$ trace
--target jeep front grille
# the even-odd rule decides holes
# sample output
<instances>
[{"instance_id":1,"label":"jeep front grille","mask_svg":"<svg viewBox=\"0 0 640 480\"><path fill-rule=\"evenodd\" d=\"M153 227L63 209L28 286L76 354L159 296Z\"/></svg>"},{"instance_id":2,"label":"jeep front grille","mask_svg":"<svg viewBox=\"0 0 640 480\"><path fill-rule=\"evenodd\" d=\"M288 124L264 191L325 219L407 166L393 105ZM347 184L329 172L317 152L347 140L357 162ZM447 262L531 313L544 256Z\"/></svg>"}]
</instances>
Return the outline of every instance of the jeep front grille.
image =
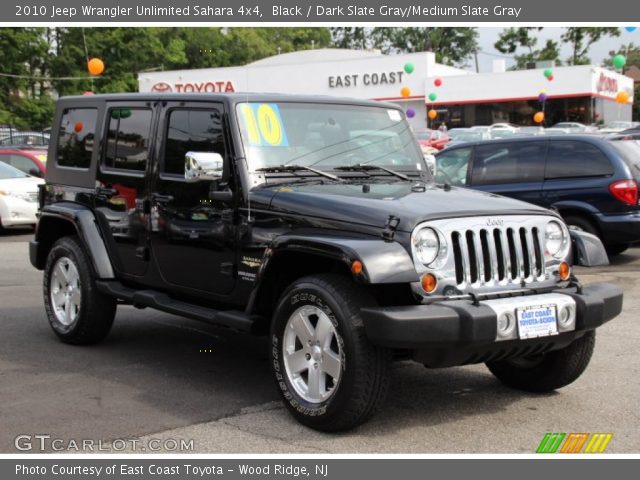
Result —
<instances>
[{"instance_id":1,"label":"jeep front grille","mask_svg":"<svg viewBox=\"0 0 640 480\"><path fill-rule=\"evenodd\" d=\"M554 286L557 282L557 267L563 259L550 257L544 253L546 227L551 220L559 221L556 216L543 215L501 215L440 219L424 222L416 226L412 235L412 253L416 270L420 276L426 272L430 272L436 275L438 282L437 290L430 295L442 295L449 296L467 293L486 293L518 289L524 286L540 288ZM413 234L426 226L435 229L443 246L436 260L428 267L417 261L413 245ZM416 292L424 295L421 285L418 281L413 287Z\"/></svg>"},{"instance_id":2,"label":"jeep front grille","mask_svg":"<svg viewBox=\"0 0 640 480\"><path fill-rule=\"evenodd\" d=\"M541 247L540 229L536 227L528 228L523 227L517 228L484 228L477 230L464 230L451 232L450 239L454 255L456 281L457 285L472 284L483 284L499 282L514 282L531 281L544 276L544 259Z\"/></svg>"}]
</instances>

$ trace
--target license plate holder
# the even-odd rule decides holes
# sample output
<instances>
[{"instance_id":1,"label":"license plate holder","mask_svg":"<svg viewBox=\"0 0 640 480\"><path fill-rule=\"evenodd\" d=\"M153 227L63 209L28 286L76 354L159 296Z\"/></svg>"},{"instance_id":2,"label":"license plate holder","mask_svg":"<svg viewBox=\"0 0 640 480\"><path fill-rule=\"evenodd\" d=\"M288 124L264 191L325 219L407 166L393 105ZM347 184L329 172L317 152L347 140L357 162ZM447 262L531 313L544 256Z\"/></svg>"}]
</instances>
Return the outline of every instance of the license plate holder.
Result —
<instances>
[{"instance_id":1,"label":"license plate holder","mask_svg":"<svg viewBox=\"0 0 640 480\"><path fill-rule=\"evenodd\" d=\"M558 334L557 305L553 304L546 304L542 305L532 305L516 309L516 314L518 330L519 339L529 339L550 336Z\"/></svg>"}]
</instances>

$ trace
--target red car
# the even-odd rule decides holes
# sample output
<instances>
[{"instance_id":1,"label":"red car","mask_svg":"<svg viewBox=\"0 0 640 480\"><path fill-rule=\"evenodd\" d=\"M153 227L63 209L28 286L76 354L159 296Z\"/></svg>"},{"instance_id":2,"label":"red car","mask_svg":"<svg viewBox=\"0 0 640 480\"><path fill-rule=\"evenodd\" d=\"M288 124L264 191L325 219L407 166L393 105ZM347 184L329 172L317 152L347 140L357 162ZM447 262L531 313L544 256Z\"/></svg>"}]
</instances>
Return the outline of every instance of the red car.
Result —
<instances>
[{"instance_id":1,"label":"red car","mask_svg":"<svg viewBox=\"0 0 640 480\"><path fill-rule=\"evenodd\" d=\"M46 171L47 150L41 149L43 150L31 149L8 148L6 149L0 149L0 161L8 164L29 175L41 178L44 178Z\"/></svg>"},{"instance_id":2,"label":"red car","mask_svg":"<svg viewBox=\"0 0 640 480\"><path fill-rule=\"evenodd\" d=\"M420 131L415 131L414 134L418 142L421 146L430 147L434 148L438 150L442 150L446 144L451 140L446 134L441 132L437 130L422 130Z\"/></svg>"}]
</instances>

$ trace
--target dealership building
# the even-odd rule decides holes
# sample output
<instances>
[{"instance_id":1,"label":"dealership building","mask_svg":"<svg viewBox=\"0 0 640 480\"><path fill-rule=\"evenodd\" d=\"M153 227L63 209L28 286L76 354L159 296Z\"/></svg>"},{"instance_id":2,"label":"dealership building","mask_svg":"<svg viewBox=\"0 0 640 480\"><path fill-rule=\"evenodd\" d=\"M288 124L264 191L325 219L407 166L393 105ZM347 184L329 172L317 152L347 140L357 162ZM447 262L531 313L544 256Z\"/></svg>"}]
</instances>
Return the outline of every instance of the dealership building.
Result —
<instances>
[{"instance_id":1,"label":"dealership building","mask_svg":"<svg viewBox=\"0 0 640 480\"><path fill-rule=\"evenodd\" d=\"M594 66L554 67L551 82L543 75L544 69L506 71L504 60L495 61L493 71L481 74L437 63L433 52L396 55L384 55L375 50L316 49L278 55L263 59L244 66L185 70L142 72L138 74L140 92L264 92L325 95L394 102L414 116L408 120L416 130L427 127L427 111L432 108L438 112L438 118L428 126L445 122L450 128L505 122L526 125L531 124L534 113L543 109L547 126L559 121L574 121L585 123L631 120L633 97L625 104L616 103L616 95L624 89L633 95L633 79L610 70ZM546 97L544 104L539 102L538 96L544 90ZM435 94L435 100L428 99L431 94Z\"/></svg>"}]
</instances>

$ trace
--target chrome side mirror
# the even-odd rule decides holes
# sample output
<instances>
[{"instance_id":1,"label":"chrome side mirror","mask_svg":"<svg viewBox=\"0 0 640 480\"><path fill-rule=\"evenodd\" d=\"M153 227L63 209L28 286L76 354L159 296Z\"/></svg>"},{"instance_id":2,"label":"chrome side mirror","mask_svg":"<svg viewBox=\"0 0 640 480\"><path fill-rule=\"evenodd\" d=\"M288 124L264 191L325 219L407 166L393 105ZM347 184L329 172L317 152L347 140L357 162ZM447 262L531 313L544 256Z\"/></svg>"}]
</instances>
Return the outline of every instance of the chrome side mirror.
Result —
<instances>
[{"instance_id":1,"label":"chrome side mirror","mask_svg":"<svg viewBox=\"0 0 640 480\"><path fill-rule=\"evenodd\" d=\"M212 152L187 152L185 156L185 181L192 183L203 181L212 181L222 179L223 173L223 158L220 154Z\"/></svg>"}]
</instances>

